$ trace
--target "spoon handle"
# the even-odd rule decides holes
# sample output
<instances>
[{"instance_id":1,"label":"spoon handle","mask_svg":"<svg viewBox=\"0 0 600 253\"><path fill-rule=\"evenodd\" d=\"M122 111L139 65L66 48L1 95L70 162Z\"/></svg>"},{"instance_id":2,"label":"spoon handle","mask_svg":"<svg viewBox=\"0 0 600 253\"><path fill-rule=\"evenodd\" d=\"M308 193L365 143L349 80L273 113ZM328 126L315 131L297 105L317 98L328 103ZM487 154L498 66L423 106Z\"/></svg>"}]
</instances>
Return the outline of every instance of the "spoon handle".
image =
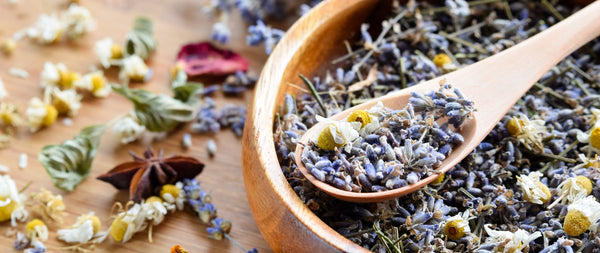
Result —
<instances>
[{"instance_id":1,"label":"spoon handle","mask_svg":"<svg viewBox=\"0 0 600 253\"><path fill-rule=\"evenodd\" d=\"M486 133L474 135L483 138L530 87L536 83L547 71L575 50L600 35L600 1L595 1L566 19L527 40L486 59L445 76L447 82L459 88L468 97L474 100L478 109L474 115L477 120L477 130Z\"/></svg>"}]
</instances>

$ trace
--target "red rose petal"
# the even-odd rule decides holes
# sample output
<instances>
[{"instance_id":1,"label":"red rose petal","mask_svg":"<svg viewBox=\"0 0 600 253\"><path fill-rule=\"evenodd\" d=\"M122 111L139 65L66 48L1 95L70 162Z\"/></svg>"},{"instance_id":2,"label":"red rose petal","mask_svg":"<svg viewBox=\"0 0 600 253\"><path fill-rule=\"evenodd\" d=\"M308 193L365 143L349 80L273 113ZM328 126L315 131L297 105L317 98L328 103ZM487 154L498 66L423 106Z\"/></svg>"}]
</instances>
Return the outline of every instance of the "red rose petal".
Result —
<instances>
[{"instance_id":1,"label":"red rose petal","mask_svg":"<svg viewBox=\"0 0 600 253\"><path fill-rule=\"evenodd\" d=\"M177 63L183 65L185 71L189 76L208 75L225 75L232 74L239 70L246 71L249 65L248 61L240 55L234 52L227 50L222 50L215 47L210 42L200 42L202 43L188 44L183 46L177 56Z\"/></svg>"}]
</instances>

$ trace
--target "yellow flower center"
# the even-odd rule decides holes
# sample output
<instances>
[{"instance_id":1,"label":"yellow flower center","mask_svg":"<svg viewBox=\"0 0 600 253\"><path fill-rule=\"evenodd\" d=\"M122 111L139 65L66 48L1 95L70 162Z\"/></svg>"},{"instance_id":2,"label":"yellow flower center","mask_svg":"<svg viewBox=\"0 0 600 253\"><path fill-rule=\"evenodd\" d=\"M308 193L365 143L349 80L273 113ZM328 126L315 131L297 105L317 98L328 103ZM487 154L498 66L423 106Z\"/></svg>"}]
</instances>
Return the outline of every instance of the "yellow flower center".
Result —
<instances>
[{"instance_id":1,"label":"yellow flower center","mask_svg":"<svg viewBox=\"0 0 600 253\"><path fill-rule=\"evenodd\" d=\"M106 81L104 77L100 74L97 73L92 75L91 80L92 88L92 92L95 92L104 89L106 85Z\"/></svg>"},{"instance_id":2,"label":"yellow flower center","mask_svg":"<svg viewBox=\"0 0 600 253\"><path fill-rule=\"evenodd\" d=\"M360 122L361 124L361 128L368 124L372 122L371 116L369 115L367 111L361 110L356 110L349 115L347 121L350 122Z\"/></svg>"},{"instance_id":3,"label":"yellow flower center","mask_svg":"<svg viewBox=\"0 0 600 253\"><path fill-rule=\"evenodd\" d=\"M11 200L7 205L3 206L0 207L0 222L9 220L11 217L12 212L17 208L17 204L15 201ZM6 197L0 197L0 201L4 201L8 198Z\"/></svg>"},{"instance_id":4,"label":"yellow flower center","mask_svg":"<svg viewBox=\"0 0 600 253\"><path fill-rule=\"evenodd\" d=\"M592 190L592 183L590 179L584 176L577 176L576 179L575 183L580 186L586 189L586 191L588 195L591 194Z\"/></svg>"},{"instance_id":5,"label":"yellow flower center","mask_svg":"<svg viewBox=\"0 0 600 253\"><path fill-rule=\"evenodd\" d=\"M170 70L171 79L175 79L175 78L178 74L178 72L184 70L184 68L183 64L178 62L175 66L173 66Z\"/></svg>"},{"instance_id":6,"label":"yellow flower center","mask_svg":"<svg viewBox=\"0 0 600 253\"><path fill-rule=\"evenodd\" d=\"M69 70L65 71L59 71L60 79L58 83L59 86L64 89L70 89L75 81L79 80L81 78L79 74L73 71L67 71Z\"/></svg>"},{"instance_id":7,"label":"yellow flower center","mask_svg":"<svg viewBox=\"0 0 600 253\"><path fill-rule=\"evenodd\" d=\"M17 45L15 40L11 39L7 39L5 40L4 40L0 46L0 47L5 54L10 54L16 49L16 45Z\"/></svg>"},{"instance_id":8,"label":"yellow flower center","mask_svg":"<svg viewBox=\"0 0 600 253\"><path fill-rule=\"evenodd\" d=\"M120 45L116 44L113 43L111 46L111 58L114 59L118 59L122 58L123 54L122 53L122 47Z\"/></svg>"},{"instance_id":9,"label":"yellow flower center","mask_svg":"<svg viewBox=\"0 0 600 253\"><path fill-rule=\"evenodd\" d=\"M335 127L338 134L341 134L335 125L332 123L322 131L321 132L318 138L318 142L317 145L318 147L324 150L332 151L333 150L337 147L342 147L345 143L346 142L340 144L336 143L332 134L331 135L330 126L331 126Z\"/></svg>"},{"instance_id":10,"label":"yellow flower center","mask_svg":"<svg viewBox=\"0 0 600 253\"><path fill-rule=\"evenodd\" d=\"M180 193L181 193L179 188L172 184L167 184L163 185L160 191L160 196L164 198L163 196L168 193L174 198L175 198L179 197Z\"/></svg>"},{"instance_id":11,"label":"yellow flower center","mask_svg":"<svg viewBox=\"0 0 600 253\"><path fill-rule=\"evenodd\" d=\"M590 135L590 143L594 148L599 149L600 149L600 127L597 127L593 129Z\"/></svg>"},{"instance_id":12,"label":"yellow flower center","mask_svg":"<svg viewBox=\"0 0 600 253\"><path fill-rule=\"evenodd\" d=\"M441 183L443 182L445 177L445 173L441 173L443 174L439 174L439 176L431 182L432 185L436 185Z\"/></svg>"},{"instance_id":13,"label":"yellow flower center","mask_svg":"<svg viewBox=\"0 0 600 253\"><path fill-rule=\"evenodd\" d=\"M163 201L160 197L156 196L152 196L148 198L147 198L145 202L151 204L155 202L162 203Z\"/></svg>"},{"instance_id":14,"label":"yellow flower center","mask_svg":"<svg viewBox=\"0 0 600 253\"><path fill-rule=\"evenodd\" d=\"M56 121L58 114L58 112L56 108L52 105L46 105L45 107L46 111L46 115L44 117L41 122L41 126L45 126L46 127L51 125Z\"/></svg>"},{"instance_id":15,"label":"yellow flower center","mask_svg":"<svg viewBox=\"0 0 600 253\"><path fill-rule=\"evenodd\" d=\"M171 248L171 253L187 253L189 252L184 249L184 248L179 245L176 245Z\"/></svg>"},{"instance_id":16,"label":"yellow flower center","mask_svg":"<svg viewBox=\"0 0 600 253\"><path fill-rule=\"evenodd\" d=\"M540 181L538 180L539 181L535 181L536 186L541 189L544 193L545 197L542 197L540 200L544 203L545 203L550 200L551 196L551 193L548 187Z\"/></svg>"},{"instance_id":17,"label":"yellow flower center","mask_svg":"<svg viewBox=\"0 0 600 253\"><path fill-rule=\"evenodd\" d=\"M589 228L591 224L590 220L579 210L571 209L573 210L569 210L564 220L564 231L570 236L579 236Z\"/></svg>"},{"instance_id":18,"label":"yellow flower center","mask_svg":"<svg viewBox=\"0 0 600 253\"><path fill-rule=\"evenodd\" d=\"M61 211L65 210L65 207L62 199L56 198L55 199L51 201L48 205L48 208L55 211Z\"/></svg>"},{"instance_id":19,"label":"yellow flower center","mask_svg":"<svg viewBox=\"0 0 600 253\"><path fill-rule=\"evenodd\" d=\"M59 114L67 114L70 110L70 108L69 104L65 101L57 97L55 97L53 101L53 104Z\"/></svg>"},{"instance_id":20,"label":"yellow flower center","mask_svg":"<svg viewBox=\"0 0 600 253\"><path fill-rule=\"evenodd\" d=\"M506 127L511 136L515 137L521 134L524 124L522 120L517 118L518 117L512 117L508 122Z\"/></svg>"},{"instance_id":21,"label":"yellow flower center","mask_svg":"<svg viewBox=\"0 0 600 253\"><path fill-rule=\"evenodd\" d=\"M36 228L36 227L41 226L45 226L45 223L39 219L34 219L32 220L26 224L26 233L29 234L34 233Z\"/></svg>"},{"instance_id":22,"label":"yellow flower center","mask_svg":"<svg viewBox=\"0 0 600 253\"><path fill-rule=\"evenodd\" d=\"M460 220L452 220L454 221L447 222L444 228L444 232L450 240L457 240L463 237L464 235L464 227L459 227Z\"/></svg>"},{"instance_id":23,"label":"yellow flower center","mask_svg":"<svg viewBox=\"0 0 600 253\"><path fill-rule=\"evenodd\" d=\"M99 217L95 215L86 215L86 220L90 220L92 223L93 229L93 233L95 234L100 231L101 225L101 223Z\"/></svg>"},{"instance_id":24,"label":"yellow flower center","mask_svg":"<svg viewBox=\"0 0 600 253\"><path fill-rule=\"evenodd\" d=\"M451 58L447 55L443 53L439 53L441 54L437 54L433 59L433 63L439 68L443 67L444 65L452 62Z\"/></svg>"},{"instance_id":25,"label":"yellow flower center","mask_svg":"<svg viewBox=\"0 0 600 253\"><path fill-rule=\"evenodd\" d=\"M0 112L0 119L7 125L12 125L17 122L16 117L17 116L13 113L8 111L2 111L4 112Z\"/></svg>"},{"instance_id":26,"label":"yellow flower center","mask_svg":"<svg viewBox=\"0 0 600 253\"><path fill-rule=\"evenodd\" d=\"M127 230L129 224L121 219L122 218L116 218L112 223L110 229L110 234L113 239L118 242L122 241Z\"/></svg>"}]
</instances>

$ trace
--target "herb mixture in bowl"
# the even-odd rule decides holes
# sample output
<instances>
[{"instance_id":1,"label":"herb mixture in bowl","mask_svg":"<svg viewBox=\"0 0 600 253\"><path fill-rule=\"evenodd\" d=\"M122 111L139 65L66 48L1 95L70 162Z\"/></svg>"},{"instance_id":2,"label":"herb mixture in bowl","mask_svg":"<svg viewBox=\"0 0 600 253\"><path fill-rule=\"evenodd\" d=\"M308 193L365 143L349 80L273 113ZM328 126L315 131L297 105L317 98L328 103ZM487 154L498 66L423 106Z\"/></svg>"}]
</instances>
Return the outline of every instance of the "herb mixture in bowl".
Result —
<instances>
[{"instance_id":1,"label":"herb mixture in bowl","mask_svg":"<svg viewBox=\"0 0 600 253\"><path fill-rule=\"evenodd\" d=\"M374 192L403 187L418 182L421 178L431 175L446 157L451 153L453 148L464 141L463 136L456 132L474 109L473 102L467 99L457 88L452 89L457 97L447 96L444 91L452 88L449 84L445 84L436 92L432 91L425 94L413 92L408 105L402 110L393 110L384 106L381 102L367 110L358 110L353 112L345 119L341 121L329 120L316 115L317 120L330 123L327 127L321 131L316 141L312 141L303 149L302 160L304 165L317 179L347 191L364 192ZM446 120L441 125L436 122L440 120Z\"/></svg>"},{"instance_id":2,"label":"herb mixture in bowl","mask_svg":"<svg viewBox=\"0 0 600 253\"><path fill-rule=\"evenodd\" d=\"M293 153L300 136L316 122L315 115L329 116L355 105L395 90L407 87L475 62L516 44L558 22L580 7L560 5L551 1L477 1L471 2L447 0L444 7L409 1L406 5L394 4L389 18L379 30L368 24L362 25L359 39L350 43L353 47L347 55L333 61L341 66L325 76L312 78L317 96L309 94L286 96L274 128L274 138L281 167L292 188L310 209L337 232L363 247L375 251L410 252L424 251L535 252L594 252L600 245L598 222L600 218L600 192L596 185L600 183L600 161L596 155L600 150L600 58L600 43L597 39L571 55L546 74L506 115L475 150L454 168L437 181L410 195L389 201L370 204L357 204L340 201L323 193L306 181L296 167ZM376 80L360 89L351 89L352 85L362 81L373 68L377 70ZM387 138L379 142L394 148L402 148L404 143ZM362 152L367 156L368 145L361 145L354 156Z\"/></svg>"}]
</instances>

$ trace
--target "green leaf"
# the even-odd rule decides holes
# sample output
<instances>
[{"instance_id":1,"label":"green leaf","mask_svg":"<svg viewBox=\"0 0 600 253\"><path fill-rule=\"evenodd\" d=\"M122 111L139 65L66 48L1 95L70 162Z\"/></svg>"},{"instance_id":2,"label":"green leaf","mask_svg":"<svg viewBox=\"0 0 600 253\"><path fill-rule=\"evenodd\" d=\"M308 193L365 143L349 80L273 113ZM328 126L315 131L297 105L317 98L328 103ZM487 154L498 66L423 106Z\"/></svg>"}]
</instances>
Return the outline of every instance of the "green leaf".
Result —
<instances>
[{"instance_id":1,"label":"green leaf","mask_svg":"<svg viewBox=\"0 0 600 253\"><path fill-rule=\"evenodd\" d=\"M124 96L134 104L134 112L136 116L148 131L158 132L169 131L176 127L181 122L189 122L195 118L197 105L196 99L191 99L191 95L197 93L197 90L188 89L188 101L184 102L174 98L161 94L154 94L148 91L139 89L130 89L125 86L112 86L115 92Z\"/></svg>"},{"instance_id":2,"label":"green leaf","mask_svg":"<svg viewBox=\"0 0 600 253\"><path fill-rule=\"evenodd\" d=\"M55 186L66 191L71 191L84 179L89 175L92 162L96 154L100 139L106 128L106 125L94 125L82 129L79 134L72 139L64 141L61 145L48 145L44 147L38 157L41 163L45 168Z\"/></svg>"},{"instance_id":3,"label":"green leaf","mask_svg":"<svg viewBox=\"0 0 600 253\"><path fill-rule=\"evenodd\" d=\"M187 103L187 104L199 106L199 101L200 103L199 96L203 90L203 84L196 82L187 82L183 85L178 86L172 88L174 94L174 98L180 101Z\"/></svg>"},{"instance_id":4,"label":"green leaf","mask_svg":"<svg viewBox=\"0 0 600 253\"><path fill-rule=\"evenodd\" d=\"M128 33L125 44L125 51L127 55L137 55L141 58L145 60L155 51L157 44L153 36L153 24L151 20L147 18L143 17L138 17L134 22L134 26L133 30Z\"/></svg>"}]
</instances>

